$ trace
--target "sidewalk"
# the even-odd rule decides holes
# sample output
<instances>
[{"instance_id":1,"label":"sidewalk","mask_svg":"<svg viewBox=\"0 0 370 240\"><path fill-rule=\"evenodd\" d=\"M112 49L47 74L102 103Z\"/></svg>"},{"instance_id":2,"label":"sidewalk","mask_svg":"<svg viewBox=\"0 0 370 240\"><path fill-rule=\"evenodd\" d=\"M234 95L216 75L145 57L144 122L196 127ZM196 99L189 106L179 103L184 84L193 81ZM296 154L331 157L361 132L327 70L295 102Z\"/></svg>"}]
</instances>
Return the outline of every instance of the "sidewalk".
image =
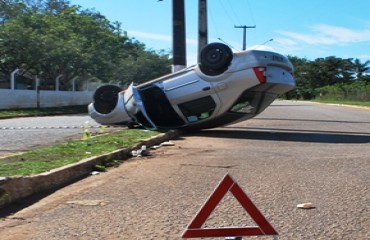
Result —
<instances>
[{"instance_id":1,"label":"sidewalk","mask_svg":"<svg viewBox=\"0 0 370 240\"><path fill-rule=\"evenodd\" d=\"M34 194L54 189L57 189L70 183L74 182L87 176L91 173L93 166L104 163L112 159L119 160L125 160L131 157L131 150L139 149L144 145L150 148L150 147L180 136L180 132L176 131L168 131L170 132L163 133L138 143L130 148L122 149L106 154L95 156L82 160L77 163L68 165L51 171L32 176L18 177L0 177L0 208L1 208L11 203L28 197Z\"/></svg>"}]
</instances>

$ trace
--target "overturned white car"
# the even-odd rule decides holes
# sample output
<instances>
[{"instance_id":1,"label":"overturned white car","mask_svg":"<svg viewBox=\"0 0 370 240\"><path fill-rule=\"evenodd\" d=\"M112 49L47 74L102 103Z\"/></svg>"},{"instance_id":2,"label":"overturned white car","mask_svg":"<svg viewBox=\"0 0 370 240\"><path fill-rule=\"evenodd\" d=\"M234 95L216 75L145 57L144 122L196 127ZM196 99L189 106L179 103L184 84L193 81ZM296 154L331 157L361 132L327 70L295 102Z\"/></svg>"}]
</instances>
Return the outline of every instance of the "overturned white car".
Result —
<instances>
[{"instance_id":1,"label":"overturned white car","mask_svg":"<svg viewBox=\"0 0 370 240\"><path fill-rule=\"evenodd\" d=\"M163 130L170 129L201 129L218 127L252 118L268 107L279 95L287 92L295 87L295 80L293 76L293 67L290 61L285 56L272 52L253 50L233 53L229 47L220 43L213 43L206 46L201 52L199 64L136 86L132 84L124 92L116 85L106 85L97 89L94 95L94 102L88 106L89 114L96 122L106 125L127 124L127 125L138 124L146 128Z\"/></svg>"}]
</instances>

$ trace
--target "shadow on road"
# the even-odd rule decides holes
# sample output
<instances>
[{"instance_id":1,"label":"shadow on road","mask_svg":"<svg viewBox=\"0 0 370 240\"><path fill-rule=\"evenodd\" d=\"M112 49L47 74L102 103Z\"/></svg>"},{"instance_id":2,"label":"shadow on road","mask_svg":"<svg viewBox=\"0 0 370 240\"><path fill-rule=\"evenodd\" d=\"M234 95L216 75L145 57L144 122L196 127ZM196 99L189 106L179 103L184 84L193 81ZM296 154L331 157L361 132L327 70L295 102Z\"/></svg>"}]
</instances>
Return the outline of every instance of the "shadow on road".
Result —
<instances>
[{"instance_id":1,"label":"shadow on road","mask_svg":"<svg viewBox=\"0 0 370 240\"><path fill-rule=\"evenodd\" d=\"M259 120L276 121L286 121L311 122L315 122L332 123L340 123L363 124L370 124L370 121L362 122L364 121L352 121L334 120L329 120L305 119L293 119L275 118L270 118L256 117L255 119Z\"/></svg>"},{"instance_id":2,"label":"shadow on road","mask_svg":"<svg viewBox=\"0 0 370 240\"><path fill-rule=\"evenodd\" d=\"M362 144L370 142L370 134L355 133L347 132L314 131L302 130L277 129L263 128L244 128L227 127L223 128L207 130L204 130L200 132L191 134L194 136L200 136L220 138L227 138L246 139L257 140L280 141L305 142L319 143L348 144Z\"/></svg>"},{"instance_id":3,"label":"shadow on road","mask_svg":"<svg viewBox=\"0 0 370 240\"><path fill-rule=\"evenodd\" d=\"M35 194L31 196L24 199L19 200L15 202L5 206L6 207L1 208L0 215L0 219L5 218L12 215L21 210L30 206L39 201L45 197L53 193L56 190L52 190L50 191L46 191L42 193Z\"/></svg>"},{"instance_id":4,"label":"shadow on road","mask_svg":"<svg viewBox=\"0 0 370 240\"><path fill-rule=\"evenodd\" d=\"M48 190L43 191L13 202L7 205L2 208L0 208L0 220L4 218L8 217L38 202L42 199L52 194L58 190L63 188L80 180L86 177L87 176L82 176L78 178L77 178L55 187Z\"/></svg>"}]
</instances>

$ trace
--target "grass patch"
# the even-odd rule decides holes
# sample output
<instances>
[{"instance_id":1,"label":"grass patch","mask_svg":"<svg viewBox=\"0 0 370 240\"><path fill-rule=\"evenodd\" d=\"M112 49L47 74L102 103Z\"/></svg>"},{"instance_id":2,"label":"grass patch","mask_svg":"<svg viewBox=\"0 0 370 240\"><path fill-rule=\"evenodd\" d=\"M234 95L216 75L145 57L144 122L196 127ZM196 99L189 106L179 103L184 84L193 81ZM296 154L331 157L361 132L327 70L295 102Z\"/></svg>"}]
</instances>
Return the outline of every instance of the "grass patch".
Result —
<instances>
[{"instance_id":1,"label":"grass patch","mask_svg":"<svg viewBox=\"0 0 370 240\"><path fill-rule=\"evenodd\" d=\"M107 134L99 135L94 137L90 137L84 140L70 140L64 143L27 152L23 154L8 157L0 159L0 176L26 176L33 175L44 172L76 162L91 156L107 153L118 149L130 147L142 140L158 134L158 132L152 131L145 131L141 129L126 129Z\"/></svg>"},{"instance_id":2,"label":"grass patch","mask_svg":"<svg viewBox=\"0 0 370 240\"><path fill-rule=\"evenodd\" d=\"M370 102L358 101L339 100L331 99L314 99L310 101L324 103L341 104L349 105L362 106L366 107L370 107Z\"/></svg>"},{"instance_id":3,"label":"grass patch","mask_svg":"<svg viewBox=\"0 0 370 240\"><path fill-rule=\"evenodd\" d=\"M51 115L70 114L87 113L87 106L85 105L80 105L78 106L54 107L48 108L34 108L16 109L12 109L10 110L6 109L0 110L0 118L11 118L16 117L37 116L47 116Z\"/></svg>"}]
</instances>

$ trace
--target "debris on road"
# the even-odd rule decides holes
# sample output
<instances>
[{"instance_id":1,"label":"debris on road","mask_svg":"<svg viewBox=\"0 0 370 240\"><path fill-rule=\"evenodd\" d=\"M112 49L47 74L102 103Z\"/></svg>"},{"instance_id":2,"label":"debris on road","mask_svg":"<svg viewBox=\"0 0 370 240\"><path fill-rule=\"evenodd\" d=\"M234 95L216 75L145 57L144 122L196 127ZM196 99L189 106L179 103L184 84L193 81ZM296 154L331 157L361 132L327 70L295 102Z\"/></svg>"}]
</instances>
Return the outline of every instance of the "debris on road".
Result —
<instances>
[{"instance_id":1,"label":"debris on road","mask_svg":"<svg viewBox=\"0 0 370 240\"><path fill-rule=\"evenodd\" d=\"M131 151L131 155L134 157L138 157L147 156L149 155L149 151L147 149L146 145L142 145L140 150L133 150Z\"/></svg>"},{"instance_id":2,"label":"debris on road","mask_svg":"<svg viewBox=\"0 0 370 240\"><path fill-rule=\"evenodd\" d=\"M72 201L67 201L67 204L71 204L87 206L104 206L108 204L109 202L110 201L102 200L76 200Z\"/></svg>"},{"instance_id":3,"label":"debris on road","mask_svg":"<svg viewBox=\"0 0 370 240\"><path fill-rule=\"evenodd\" d=\"M302 209L312 209L316 207L312 204L314 203L308 202L306 203L299 204L298 203L297 208Z\"/></svg>"},{"instance_id":4,"label":"debris on road","mask_svg":"<svg viewBox=\"0 0 370 240\"><path fill-rule=\"evenodd\" d=\"M167 141L162 143L161 142L160 146L173 146L176 144L171 141Z\"/></svg>"},{"instance_id":5,"label":"debris on road","mask_svg":"<svg viewBox=\"0 0 370 240\"><path fill-rule=\"evenodd\" d=\"M149 156L150 155L149 151L146 146L147 145L143 145L142 144L141 149L137 150L132 150L131 153L132 156L135 157ZM171 141L166 141L164 142L163 142L159 145L154 145L149 148L153 150L154 150L158 149L162 147L169 146L175 146L175 143Z\"/></svg>"}]
</instances>

